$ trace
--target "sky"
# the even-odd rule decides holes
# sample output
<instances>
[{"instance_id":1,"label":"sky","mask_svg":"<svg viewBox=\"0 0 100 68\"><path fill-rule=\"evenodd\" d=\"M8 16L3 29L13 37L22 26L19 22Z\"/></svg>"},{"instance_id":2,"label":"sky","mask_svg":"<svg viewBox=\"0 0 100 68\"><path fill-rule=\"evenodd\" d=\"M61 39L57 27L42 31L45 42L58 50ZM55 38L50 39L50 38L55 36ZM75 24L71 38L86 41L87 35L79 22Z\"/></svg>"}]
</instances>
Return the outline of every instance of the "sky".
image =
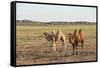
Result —
<instances>
[{"instance_id":1,"label":"sky","mask_svg":"<svg viewBox=\"0 0 100 68\"><path fill-rule=\"evenodd\" d=\"M67 6L53 5L40 4L36 4L22 3L17 3L16 6L16 16L17 20L28 20L39 21L43 21L47 22L52 21L85 21L92 22L96 22L96 8L94 7L86 7L72 6Z\"/></svg>"}]
</instances>

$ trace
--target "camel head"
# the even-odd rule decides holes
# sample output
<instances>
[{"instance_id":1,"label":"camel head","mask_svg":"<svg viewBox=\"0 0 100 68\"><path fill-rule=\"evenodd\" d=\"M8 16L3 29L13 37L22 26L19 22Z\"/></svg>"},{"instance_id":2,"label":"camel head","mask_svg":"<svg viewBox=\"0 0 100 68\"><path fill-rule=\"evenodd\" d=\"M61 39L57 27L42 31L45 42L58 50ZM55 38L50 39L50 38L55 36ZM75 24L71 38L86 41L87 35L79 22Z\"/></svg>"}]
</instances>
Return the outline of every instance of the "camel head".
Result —
<instances>
[{"instance_id":1,"label":"camel head","mask_svg":"<svg viewBox=\"0 0 100 68\"><path fill-rule=\"evenodd\" d=\"M49 34L46 32L42 33L46 36Z\"/></svg>"},{"instance_id":2,"label":"camel head","mask_svg":"<svg viewBox=\"0 0 100 68\"><path fill-rule=\"evenodd\" d=\"M70 42L71 44L74 43L75 39L74 35L72 33L68 33L69 40L69 44Z\"/></svg>"},{"instance_id":3,"label":"camel head","mask_svg":"<svg viewBox=\"0 0 100 68\"><path fill-rule=\"evenodd\" d=\"M52 39L52 38L51 34L50 34L46 32L42 33L44 34L46 40L51 41Z\"/></svg>"}]
</instances>

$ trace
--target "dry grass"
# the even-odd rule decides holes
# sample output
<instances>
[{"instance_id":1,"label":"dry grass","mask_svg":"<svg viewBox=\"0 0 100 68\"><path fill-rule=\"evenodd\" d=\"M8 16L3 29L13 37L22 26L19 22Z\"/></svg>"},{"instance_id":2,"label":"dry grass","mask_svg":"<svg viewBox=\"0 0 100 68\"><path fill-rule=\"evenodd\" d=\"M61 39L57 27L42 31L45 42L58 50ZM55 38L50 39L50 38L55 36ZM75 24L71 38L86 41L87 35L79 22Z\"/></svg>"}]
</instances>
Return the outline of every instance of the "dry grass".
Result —
<instances>
[{"instance_id":1,"label":"dry grass","mask_svg":"<svg viewBox=\"0 0 100 68\"><path fill-rule=\"evenodd\" d=\"M72 62L89 61L95 61L96 59L96 25L90 25L92 24L85 25L85 24L83 25L62 25L46 26L23 26L17 25L17 35L16 33L17 38L16 43L17 41L16 45L17 43L16 50L16 55L17 65L21 65L38 64L42 64L55 63ZM72 48L71 44L68 43L68 40L67 33L72 32L73 32L74 29L79 29L81 28L84 32L86 37L85 38L84 50L82 51L80 46L78 47L79 53L79 55L72 55ZM52 46L51 42L46 41L44 37L43 32L47 31L48 32L52 31L53 30L55 29L57 31L59 29L61 29L64 34L65 34L66 38L67 48L65 52L64 49L62 45L61 46L61 41L58 41L57 44L57 52L53 52L52 50Z\"/></svg>"}]
</instances>

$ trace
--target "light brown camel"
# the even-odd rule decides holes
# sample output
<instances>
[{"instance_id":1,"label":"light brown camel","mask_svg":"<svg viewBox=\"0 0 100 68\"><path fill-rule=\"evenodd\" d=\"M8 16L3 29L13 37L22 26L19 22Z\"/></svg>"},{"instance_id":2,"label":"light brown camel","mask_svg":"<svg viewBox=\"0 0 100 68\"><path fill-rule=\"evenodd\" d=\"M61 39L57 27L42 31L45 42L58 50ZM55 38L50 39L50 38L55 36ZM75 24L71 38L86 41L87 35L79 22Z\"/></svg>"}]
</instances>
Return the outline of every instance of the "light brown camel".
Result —
<instances>
[{"instance_id":1,"label":"light brown camel","mask_svg":"<svg viewBox=\"0 0 100 68\"><path fill-rule=\"evenodd\" d=\"M66 52L66 38L64 34L63 34L61 30L58 30L58 32L56 34L57 39L56 37L57 41L60 40L61 40L63 46L64 46Z\"/></svg>"},{"instance_id":2,"label":"light brown camel","mask_svg":"<svg viewBox=\"0 0 100 68\"><path fill-rule=\"evenodd\" d=\"M53 51L56 51L56 42L60 40L61 40L62 43L65 47L66 50L65 36L62 32L61 30L58 30L57 34L54 29L51 33L44 32L43 34L45 35L45 39L48 41L52 41L53 47Z\"/></svg>"}]
</instances>

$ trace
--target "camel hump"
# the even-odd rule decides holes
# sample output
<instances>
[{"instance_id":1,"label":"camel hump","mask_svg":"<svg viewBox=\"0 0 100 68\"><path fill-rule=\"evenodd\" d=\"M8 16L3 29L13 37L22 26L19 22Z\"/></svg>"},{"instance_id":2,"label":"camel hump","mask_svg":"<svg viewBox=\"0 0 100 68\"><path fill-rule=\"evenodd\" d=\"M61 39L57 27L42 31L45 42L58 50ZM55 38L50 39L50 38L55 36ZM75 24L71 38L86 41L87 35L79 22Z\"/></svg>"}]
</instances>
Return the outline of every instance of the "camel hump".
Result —
<instances>
[{"instance_id":1,"label":"camel hump","mask_svg":"<svg viewBox=\"0 0 100 68\"><path fill-rule=\"evenodd\" d=\"M79 29L79 33L80 35L84 35L83 31L81 30L83 29Z\"/></svg>"},{"instance_id":2,"label":"camel hump","mask_svg":"<svg viewBox=\"0 0 100 68\"><path fill-rule=\"evenodd\" d=\"M82 29L79 29L78 33L81 33L82 31Z\"/></svg>"},{"instance_id":3,"label":"camel hump","mask_svg":"<svg viewBox=\"0 0 100 68\"><path fill-rule=\"evenodd\" d=\"M83 31L81 30L83 29L79 29L79 34L80 38L84 39L85 35Z\"/></svg>"},{"instance_id":4,"label":"camel hump","mask_svg":"<svg viewBox=\"0 0 100 68\"><path fill-rule=\"evenodd\" d=\"M51 30L53 31L51 32L55 34L55 30Z\"/></svg>"},{"instance_id":5,"label":"camel hump","mask_svg":"<svg viewBox=\"0 0 100 68\"><path fill-rule=\"evenodd\" d=\"M73 35L76 36L78 36L77 31L75 28Z\"/></svg>"}]
</instances>

